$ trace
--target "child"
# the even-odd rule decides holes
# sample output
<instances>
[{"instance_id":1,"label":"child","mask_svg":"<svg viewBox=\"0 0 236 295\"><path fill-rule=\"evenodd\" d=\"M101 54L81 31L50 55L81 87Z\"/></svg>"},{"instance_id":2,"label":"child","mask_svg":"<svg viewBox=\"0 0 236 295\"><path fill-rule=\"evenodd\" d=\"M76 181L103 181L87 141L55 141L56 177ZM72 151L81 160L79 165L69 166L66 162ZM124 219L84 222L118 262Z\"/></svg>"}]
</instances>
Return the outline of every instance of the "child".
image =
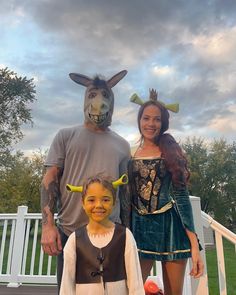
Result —
<instances>
[{"instance_id":1,"label":"child","mask_svg":"<svg viewBox=\"0 0 236 295\"><path fill-rule=\"evenodd\" d=\"M109 218L115 204L116 186L120 185L119 181L113 182L101 175L96 176L88 179L82 189L82 201L84 210L89 220L88 224L78 229L70 235L68 240L64 249L64 266L61 286L60 295L73 295L78 294L83 295L117 295L145 295L144 290L136 243L129 229L121 225L113 223ZM68 186L70 189L79 191L77 187Z\"/></svg>"}]
</instances>

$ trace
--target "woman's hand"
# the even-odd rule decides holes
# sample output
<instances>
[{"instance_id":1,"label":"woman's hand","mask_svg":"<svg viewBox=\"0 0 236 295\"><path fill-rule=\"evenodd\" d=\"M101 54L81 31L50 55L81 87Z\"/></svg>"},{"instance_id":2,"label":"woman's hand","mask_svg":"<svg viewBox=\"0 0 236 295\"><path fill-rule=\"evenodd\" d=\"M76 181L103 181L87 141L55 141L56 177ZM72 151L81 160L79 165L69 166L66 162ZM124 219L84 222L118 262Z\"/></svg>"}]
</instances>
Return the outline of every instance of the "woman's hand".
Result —
<instances>
[{"instance_id":1,"label":"woman's hand","mask_svg":"<svg viewBox=\"0 0 236 295\"><path fill-rule=\"evenodd\" d=\"M192 260L192 268L190 272L190 275L194 277L194 278L198 278L203 275L204 270L204 266L200 253L199 249L195 247L193 247L191 248Z\"/></svg>"},{"instance_id":2,"label":"woman's hand","mask_svg":"<svg viewBox=\"0 0 236 295\"><path fill-rule=\"evenodd\" d=\"M189 274L195 278L198 278L203 275L204 270L204 266L203 261L200 254L199 247L199 243L197 237L195 233L190 231L187 228L186 230L186 234L187 234L190 241L191 246L192 264L192 268Z\"/></svg>"}]
</instances>

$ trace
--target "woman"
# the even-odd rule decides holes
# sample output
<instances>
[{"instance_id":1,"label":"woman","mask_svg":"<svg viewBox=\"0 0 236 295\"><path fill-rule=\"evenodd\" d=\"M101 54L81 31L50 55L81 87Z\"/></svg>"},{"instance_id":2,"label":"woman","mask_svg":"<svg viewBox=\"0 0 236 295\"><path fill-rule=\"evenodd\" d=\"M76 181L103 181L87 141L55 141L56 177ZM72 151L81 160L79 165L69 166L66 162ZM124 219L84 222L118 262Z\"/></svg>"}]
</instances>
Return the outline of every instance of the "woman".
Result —
<instances>
[{"instance_id":1,"label":"woman","mask_svg":"<svg viewBox=\"0 0 236 295\"><path fill-rule=\"evenodd\" d=\"M141 136L140 144L129 164L129 179L132 198L132 230L137 243L139 252L143 278L144 282L148 276L155 260L162 262L163 279L165 295L178 295L182 293L186 265L188 257L192 257L192 267L190 275L196 278L200 277L203 273L203 264L199 250L200 247L195 232L193 220L192 209L187 188L187 183L189 176L186 159L180 147L173 137L169 134L165 133L169 127L169 114L164 104L157 101L157 94L155 90L150 91L150 100L141 105L138 115L138 125Z\"/></svg>"}]
</instances>

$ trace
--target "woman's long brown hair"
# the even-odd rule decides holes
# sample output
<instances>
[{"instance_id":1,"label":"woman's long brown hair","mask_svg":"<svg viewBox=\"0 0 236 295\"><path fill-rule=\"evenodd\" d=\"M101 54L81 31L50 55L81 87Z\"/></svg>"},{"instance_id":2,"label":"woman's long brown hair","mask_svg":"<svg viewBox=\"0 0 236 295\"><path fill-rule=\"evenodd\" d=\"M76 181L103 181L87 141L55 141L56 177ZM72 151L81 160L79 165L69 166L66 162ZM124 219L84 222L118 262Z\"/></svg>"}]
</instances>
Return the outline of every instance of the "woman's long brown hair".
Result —
<instances>
[{"instance_id":1,"label":"woman's long brown hair","mask_svg":"<svg viewBox=\"0 0 236 295\"><path fill-rule=\"evenodd\" d=\"M138 115L138 125L141 136L141 144L143 141L143 136L141 132L140 123L141 118L145 108L151 105L155 106L159 108L161 112L161 128L160 133L155 140L155 143L159 146L162 156L165 161L167 169L172 175L172 181L175 186L184 186L187 184L190 174L187 165L187 160L181 148L172 135L163 132L168 131L169 125L169 113L167 109L163 105L157 101L148 101L142 105L139 110Z\"/></svg>"}]
</instances>

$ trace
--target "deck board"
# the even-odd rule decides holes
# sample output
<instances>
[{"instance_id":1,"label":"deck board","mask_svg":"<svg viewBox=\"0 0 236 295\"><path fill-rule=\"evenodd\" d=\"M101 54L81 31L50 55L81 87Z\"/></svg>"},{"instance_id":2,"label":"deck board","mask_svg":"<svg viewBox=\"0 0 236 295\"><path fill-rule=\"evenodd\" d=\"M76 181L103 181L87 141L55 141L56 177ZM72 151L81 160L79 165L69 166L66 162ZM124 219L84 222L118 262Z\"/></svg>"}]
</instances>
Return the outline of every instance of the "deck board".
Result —
<instances>
[{"instance_id":1,"label":"deck board","mask_svg":"<svg viewBox=\"0 0 236 295\"><path fill-rule=\"evenodd\" d=\"M14 288L8 287L5 285L0 285L0 294L3 295L45 295L57 295L57 287L55 286L40 286L26 285L22 285L17 288Z\"/></svg>"}]
</instances>

